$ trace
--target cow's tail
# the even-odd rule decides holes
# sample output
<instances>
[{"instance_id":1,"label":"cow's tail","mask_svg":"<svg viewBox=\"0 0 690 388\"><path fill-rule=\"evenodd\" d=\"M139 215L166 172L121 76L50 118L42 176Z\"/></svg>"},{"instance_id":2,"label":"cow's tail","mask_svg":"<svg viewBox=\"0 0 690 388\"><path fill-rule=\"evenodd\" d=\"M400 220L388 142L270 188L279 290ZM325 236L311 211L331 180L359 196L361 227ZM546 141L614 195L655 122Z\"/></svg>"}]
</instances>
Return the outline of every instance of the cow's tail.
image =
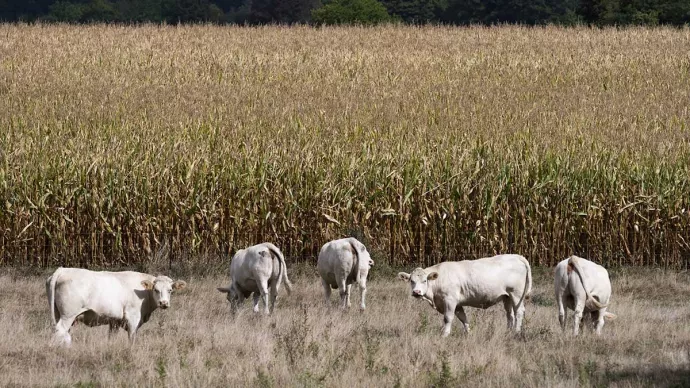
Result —
<instances>
[{"instance_id":1,"label":"cow's tail","mask_svg":"<svg viewBox=\"0 0 690 388\"><path fill-rule=\"evenodd\" d=\"M578 275L580 279L586 295L585 307L591 310L598 310L606 307L608 304L602 304L590 295L588 280L585 275L580 265L579 257L573 255L569 258L568 265L572 267Z\"/></svg>"},{"instance_id":2,"label":"cow's tail","mask_svg":"<svg viewBox=\"0 0 690 388\"><path fill-rule=\"evenodd\" d=\"M61 271L60 272L61 268L58 268L47 280L46 288L48 296L50 312L51 312L51 317L53 325L57 325L56 313L55 315L56 310L55 301L55 289L57 281Z\"/></svg>"},{"instance_id":3,"label":"cow's tail","mask_svg":"<svg viewBox=\"0 0 690 388\"><path fill-rule=\"evenodd\" d=\"M267 248L278 258L280 265L279 275L278 279L284 281L287 289L288 293L291 293L292 289L292 284L289 279L287 273L287 269L284 257L282 253L274 244L266 243Z\"/></svg>"},{"instance_id":4,"label":"cow's tail","mask_svg":"<svg viewBox=\"0 0 690 388\"><path fill-rule=\"evenodd\" d=\"M524 291L520 303L524 303L525 300L529 299L532 289L532 276L531 267L529 263L525 257L519 255L520 261L522 261L526 268L525 290Z\"/></svg>"},{"instance_id":5,"label":"cow's tail","mask_svg":"<svg viewBox=\"0 0 690 388\"><path fill-rule=\"evenodd\" d=\"M359 268L360 262L359 264L360 257L359 252L352 238L351 237L348 241L352 251L354 260L353 267L350 271L356 271L355 274L355 278L358 285L360 282L360 272Z\"/></svg>"}]
</instances>

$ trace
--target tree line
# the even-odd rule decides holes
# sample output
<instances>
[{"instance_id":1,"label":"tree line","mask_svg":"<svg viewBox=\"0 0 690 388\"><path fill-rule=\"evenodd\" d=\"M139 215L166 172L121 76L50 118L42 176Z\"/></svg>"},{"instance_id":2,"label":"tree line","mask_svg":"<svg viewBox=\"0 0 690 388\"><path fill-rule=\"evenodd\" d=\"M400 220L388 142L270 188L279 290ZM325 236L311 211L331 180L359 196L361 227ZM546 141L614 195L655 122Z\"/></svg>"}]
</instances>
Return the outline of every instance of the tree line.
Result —
<instances>
[{"instance_id":1,"label":"tree line","mask_svg":"<svg viewBox=\"0 0 690 388\"><path fill-rule=\"evenodd\" d=\"M679 26L690 23L690 0L0 0L0 21L35 21L85 23L94 22L127 23L151 22L162 23L184 23L207 22L223 24L262 24L279 23L286 24L301 23L324 24L374 24L384 22L401 22L413 24L439 23L460 25L479 24L516 23L530 25L554 24L559 25L675 25Z\"/></svg>"}]
</instances>

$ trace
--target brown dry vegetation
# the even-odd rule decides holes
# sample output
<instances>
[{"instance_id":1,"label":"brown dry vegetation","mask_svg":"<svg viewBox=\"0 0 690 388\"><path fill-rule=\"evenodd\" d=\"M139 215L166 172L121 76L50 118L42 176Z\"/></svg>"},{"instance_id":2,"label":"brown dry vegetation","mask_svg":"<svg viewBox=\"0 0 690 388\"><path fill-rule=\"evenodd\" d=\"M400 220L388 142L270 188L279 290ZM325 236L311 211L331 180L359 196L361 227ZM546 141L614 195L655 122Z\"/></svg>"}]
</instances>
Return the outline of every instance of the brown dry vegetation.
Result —
<instances>
[{"instance_id":1,"label":"brown dry vegetation","mask_svg":"<svg viewBox=\"0 0 690 388\"><path fill-rule=\"evenodd\" d=\"M520 336L507 332L501 305L485 310L467 309L473 330L468 336L461 333L456 319L450 338L440 339L442 317L423 302L410 298L407 284L392 279L392 274L372 273L366 313L324 308L320 283L312 267L302 267L300 277L293 275L296 291L288 297L282 289L274 316L255 316L248 301L234 320L224 297L214 289L228 280L222 277L188 278L190 288L174 296L171 310L155 312L151 320L139 332L138 342L131 349L123 332L108 341L106 327L95 328L75 327L72 332L74 341L72 349L49 348L50 321L42 276L16 276L17 272L5 272L0 279L0 386L160 386L355 387L489 386L504 387L531 386L568 387L591 386L633 387L644 386L688 386L690 379L690 291L688 274L650 270L613 272L612 279L614 293L610 310L619 315L617 320L607 323L600 338L587 329L578 339L560 333L549 271L536 272L534 295L528 304L524 331Z\"/></svg>"},{"instance_id":2,"label":"brown dry vegetation","mask_svg":"<svg viewBox=\"0 0 690 388\"><path fill-rule=\"evenodd\" d=\"M690 255L690 224L689 29L622 29L386 27L368 28L248 28L204 26L166 27L0 25L0 264L107 266L133 265L146 259L164 240L170 243L173 260L223 257L223 253L263 241L274 241L292 261L312 259L323 242L352 233L363 239L376 254L398 264L514 252L527 256L532 263L549 264L574 253L611 264L687 266Z\"/></svg>"}]
</instances>

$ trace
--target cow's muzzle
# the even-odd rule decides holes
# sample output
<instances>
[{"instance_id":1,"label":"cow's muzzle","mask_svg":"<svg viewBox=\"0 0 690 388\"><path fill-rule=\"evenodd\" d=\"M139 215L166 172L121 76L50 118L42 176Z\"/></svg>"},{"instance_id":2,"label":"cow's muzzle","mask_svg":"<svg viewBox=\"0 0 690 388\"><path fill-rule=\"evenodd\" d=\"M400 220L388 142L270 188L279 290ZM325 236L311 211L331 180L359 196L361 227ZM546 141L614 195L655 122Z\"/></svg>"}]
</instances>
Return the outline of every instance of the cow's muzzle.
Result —
<instances>
[{"instance_id":1,"label":"cow's muzzle","mask_svg":"<svg viewBox=\"0 0 690 388\"><path fill-rule=\"evenodd\" d=\"M162 303L161 303L160 302L159 307L163 309L167 309L169 306L169 304L165 303L166 304Z\"/></svg>"}]
</instances>

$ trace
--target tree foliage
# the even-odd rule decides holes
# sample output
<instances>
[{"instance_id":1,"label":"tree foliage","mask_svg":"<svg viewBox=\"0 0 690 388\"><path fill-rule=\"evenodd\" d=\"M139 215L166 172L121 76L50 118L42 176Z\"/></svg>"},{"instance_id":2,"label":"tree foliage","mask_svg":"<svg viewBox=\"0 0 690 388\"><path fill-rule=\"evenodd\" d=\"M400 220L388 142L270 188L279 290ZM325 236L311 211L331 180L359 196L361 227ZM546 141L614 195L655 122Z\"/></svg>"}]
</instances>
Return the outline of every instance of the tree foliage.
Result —
<instances>
[{"instance_id":1,"label":"tree foliage","mask_svg":"<svg viewBox=\"0 0 690 388\"><path fill-rule=\"evenodd\" d=\"M376 0L333 0L317 10L316 8L312 13L313 21L319 24L362 24L367 25L380 23L392 20L387 11L385 6Z\"/></svg>"},{"instance_id":2,"label":"tree foliage","mask_svg":"<svg viewBox=\"0 0 690 388\"><path fill-rule=\"evenodd\" d=\"M394 15L406 23L413 23L415 24L433 22L439 20L438 17L448 5L448 0L381 0L390 15Z\"/></svg>"},{"instance_id":3,"label":"tree foliage","mask_svg":"<svg viewBox=\"0 0 690 388\"><path fill-rule=\"evenodd\" d=\"M660 24L681 26L690 23L690 0L332 0L328 1L316 0L0 0L0 21L50 21L80 23L99 22L146 22L191 23L202 22L252 24L279 23L283 24L302 23L334 24L355 23L370 24L393 20L417 24L429 23L466 24L480 24L513 23L531 25L557 24L562 25L586 24L602 26L611 25L655 25Z\"/></svg>"}]
</instances>

